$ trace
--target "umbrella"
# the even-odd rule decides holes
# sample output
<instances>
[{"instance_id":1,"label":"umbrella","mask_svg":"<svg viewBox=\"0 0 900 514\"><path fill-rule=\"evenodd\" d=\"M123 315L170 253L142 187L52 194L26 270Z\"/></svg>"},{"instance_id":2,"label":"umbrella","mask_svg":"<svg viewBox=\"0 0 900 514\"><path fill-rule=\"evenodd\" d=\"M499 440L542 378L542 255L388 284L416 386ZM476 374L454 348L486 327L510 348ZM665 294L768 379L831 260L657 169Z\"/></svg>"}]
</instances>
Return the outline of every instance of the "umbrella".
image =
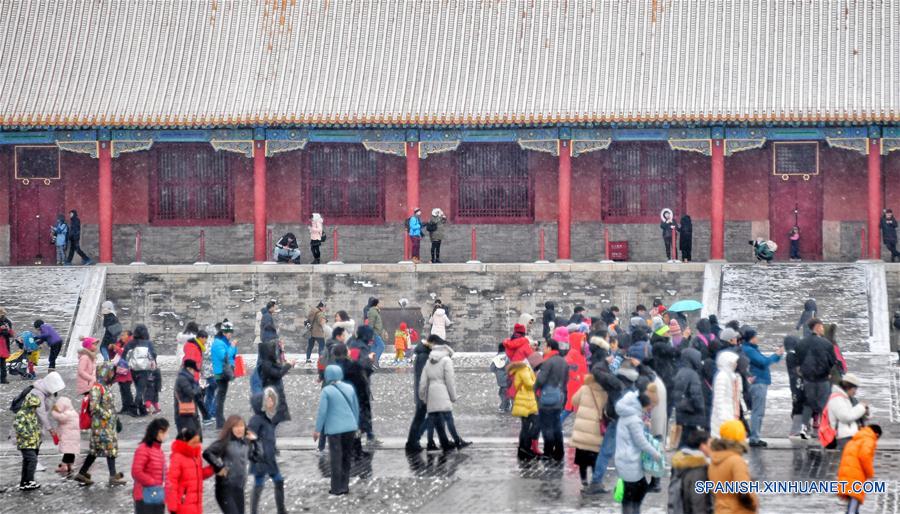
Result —
<instances>
[{"instance_id":1,"label":"umbrella","mask_svg":"<svg viewBox=\"0 0 900 514\"><path fill-rule=\"evenodd\" d=\"M694 300L680 300L672 305L666 310L676 312L687 312L694 311L702 309L703 306L701 302Z\"/></svg>"}]
</instances>

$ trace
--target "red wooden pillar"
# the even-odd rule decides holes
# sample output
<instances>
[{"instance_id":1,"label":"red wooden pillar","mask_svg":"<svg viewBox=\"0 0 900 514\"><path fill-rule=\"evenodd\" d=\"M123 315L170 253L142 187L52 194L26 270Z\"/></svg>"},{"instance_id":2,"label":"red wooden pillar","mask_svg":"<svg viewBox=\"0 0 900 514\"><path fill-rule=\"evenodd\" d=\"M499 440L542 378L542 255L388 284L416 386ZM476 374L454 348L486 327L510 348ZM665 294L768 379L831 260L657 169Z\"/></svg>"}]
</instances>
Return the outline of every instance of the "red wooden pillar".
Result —
<instances>
[{"instance_id":1,"label":"red wooden pillar","mask_svg":"<svg viewBox=\"0 0 900 514\"><path fill-rule=\"evenodd\" d=\"M571 218L571 155L570 146L571 142L568 140L559 140L558 188L558 231L557 240L558 244L557 255L557 260L571 260L571 244L570 240Z\"/></svg>"},{"instance_id":2,"label":"red wooden pillar","mask_svg":"<svg viewBox=\"0 0 900 514\"><path fill-rule=\"evenodd\" d=\"M99 236L99 263L109 263L113 262L112 241L112 182L110 141L99 141L98 159L99 163L98 190Z\"/></svg>"},{"instance_id":3,"label":"red wooden pillar","mask_svg":"<svg viewBox=\"0 0 900 514\"><path fill-rule=\"evenodd\" d=\"M710 260L724 260L724 232L725 228L724 217L724 143L723 139L712 139L711 176L711 211L710 215L711 225L710 248Z\"/></svg>"},{"instance_id":4,"label":"red wooden pillar","mask_svg":"<svg viewBox=\"0 0 900 514\"><path fill-rule=\"evenodd\" d=\"M266 141L258 140L254 142L253 150L254 168L253 180L254 188L254 261L261 262L266 260L268 250L267 245L266 194L266 158L265 154L266 146Z\"/></svg>"},{"instance_id":5,"label":"red wooden pillar","mask_svg":"<svg viewBox=\"0 0 900 514\"><path fill-rule=\"evenodd\" d=\"M883 207L882 190L881 147L879 138L870 138L868 142L868 208L867 219L868 241L868 255L870 259L881 259L880 222Z\"/></svg>"},{"instance_id":6,"label":"red wooden pillar","mask_svg":"<svg viewBox=\"0 0 900 514\"><path fill-rule=\"evenodd\" d=\"M410 216L414 208L419 207L419 173L420 169L419 154L419 142L406 142L406 185L407 207L406 216Z\"/></svg>"}]
</instances>

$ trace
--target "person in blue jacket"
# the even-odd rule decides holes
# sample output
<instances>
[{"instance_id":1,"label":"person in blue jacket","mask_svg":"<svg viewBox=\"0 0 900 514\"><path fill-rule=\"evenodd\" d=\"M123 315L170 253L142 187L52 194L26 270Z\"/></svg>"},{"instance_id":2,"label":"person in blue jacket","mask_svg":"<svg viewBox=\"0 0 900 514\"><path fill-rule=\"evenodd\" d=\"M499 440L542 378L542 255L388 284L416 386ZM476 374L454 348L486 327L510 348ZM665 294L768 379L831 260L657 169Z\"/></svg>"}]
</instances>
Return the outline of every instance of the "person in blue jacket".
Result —
<instances>
[{"instance_id":1,"label":"person in blue jacket","mask_svg":"<svg viewBox=\"0 0 900 514\"><path fill-rule=\"evenodd\" d=\"M51 239L54 244L56 251L56 265L61 266L65 264L66 254L66 247L68 240L69 227L66 223L65 218L62 214L58 214L56 222L51 228Z\"/></svg>"},{"instance_id":2,"label":"person in blue jacket","mask_svg":"<svg viewBox=\"0 0 900 514\"><path fill-rule=\"evenodd\" d=\"M229 383L234 377L234 360L237 353L236 343L233 339L233 324L226 318L217 326L218 330L214 338L210 352L210 358L216 385L216 391L215 416L217 429L221 429L224 425L224 407ZM226 362L230 366L231 374L225 372Z\"/></svg>"},{"instance_id":3,"label":"person in blue jacket","mask_svg":"<svg viewBox=\"0 0 900 514\"><path fill-rule=\"evenodd\" d=\"M315 431L313 435L314 440L327 435L330 453L331 478L330 495L348 495L352 451L359 420L359 408L355 392L351 385L342 381L343 373L341 366L332 364L327 366L324 372L325 384L321 391Z\"/></svg>"},{"instance_id":4,"label":"person in blue jacket","mask_svg":"<svg viewBox=\"0 0 900 514\"><path fill-rule=\"evenodd\" d=\"M34 336L35 343L46 342L50 348L48 372L55 371L56 360L62 348L62 339L54 327L40 319L34 320L33 327L38 331Z\"/></svg>"},{"instance_id":5,"label":"person in blue jacket","mask_svg":"<svg viewBox=\"0 0 900 514\"><path fill-rule=\"evenodd\" d=\"M774 353L766 356L758 349L758 341L757 330L751 326L744 326L741 331L743 340L742 349L749 361L749 370L752 377L752 382L750 386L751 404L750 436L749 441L750 446L766 447L767 443L759 438L765 411L767 392L771 379L770 366L780 360L784 352L783 347L778 347Z\"/></svg>"},{"instance_id":6,"label":"person in blue jacket","mask_svg":"<svg viewBox=\"0 0 900 514\"><path fill-rule=\"evenodd\" d=\"M420 262L420 244L422 236L422 224L420 219L421 209L415 208L411 217L407 221L408 234L411 240L412 261L417 264Z\"/></svg>"}]
</instances>

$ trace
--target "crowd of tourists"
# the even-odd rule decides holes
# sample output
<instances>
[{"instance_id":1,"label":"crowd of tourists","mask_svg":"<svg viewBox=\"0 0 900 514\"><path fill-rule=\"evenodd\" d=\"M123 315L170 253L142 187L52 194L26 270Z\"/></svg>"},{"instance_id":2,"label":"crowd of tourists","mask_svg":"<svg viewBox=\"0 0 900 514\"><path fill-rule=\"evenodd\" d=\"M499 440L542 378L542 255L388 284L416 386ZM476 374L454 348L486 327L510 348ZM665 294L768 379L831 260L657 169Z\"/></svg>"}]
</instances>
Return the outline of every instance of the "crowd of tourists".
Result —
<instances>
[{"instance_id":1,"label":"crowd of tourists","mask_svg":"<svg viewBox=\"0 0 900 514\"><path fill-rule=\"evenodd\" d=\"M806 302L795 330L771 354L760 350L761 334L755 327L733 320L722 325L714 314L691 323L683 312L671 312L658 298L649 308L639 304L627 316L614 306L594 316L578 305L568 317L562 316L554 302L547 302L540 320L523 312L489 364L498 385L498 410L520 420L517 455L522 462L564 463L568 445L587 496L611 494L625 513L639 512L646 494L662 493L662 480L667 474L669 512L757 512L759 500L752 493L701 492L694 485L751 480L744 454L752 447L767 447L762 434L772 367L786 361L792 401L790 438L799 444L816 440L841 454L838 480L866 481L874 477L874 453L882 428L870 422L870 407L855 397L862 381L849 370L838 345L837 326L820 320L814 299ZM215 476L215 500L224 513L245 512L245 484L252 475L251 512L258 513L265 484L271 478L277 513L286 512L284 479L276 455L277 428L291 419L284 378L298 363L287 358L276 322L279 305L271 300L257 314L254 344L242 349L257 351L256 369L249 373L251 418L225 414L229 384L244 372L233 324L226 318L205 329L191 321L177 337L179 369L172 392L174 436L168 464L162 448L170 434L170 419L152 417L134 455L131 472L135 512L203 512L203 480ZM12 402L16 443L22 457L20 490L37 490L38 456L45 434L50 436L62 457L56 472L86 487L96 483L90 469L100 456L106 460L111 486L129 483L116 464L122 416L158 416L162 378L156 349L144 324L124 331L112 302L103 302L103 338L82 338L78 358L74 401L61 395L66 387L51 358L47 374L24 389ZM370 298L359 324L344 310L329 318L325 301L318 302L307 314L307 363L318 346L317 367L321 389L313 436L324 459L327 446L332 495L348 495L351 467L380 445L373 425L371 384L387 339L379 299ZM414 409L406 444L407 453L462 450L472 444L459 436L452 409L459 399L451 344L446 340L450 309L437 301L431 310L429 335L422 337L403 323L394 334L395 363L411 363ZM5 313L0 311L0 356L22 339ZM38 344L61 345L46 323L34 323ZM847 512L856 513L865 495L846 491ZM88 451L76 471L82 430L90 432ZM203 447L203 427L216 425L216 440ZM571 435L565 439L563 425L571 417ZM613 482L605 481L611 463L616 470Z\"/></svg>"}]
</instances>

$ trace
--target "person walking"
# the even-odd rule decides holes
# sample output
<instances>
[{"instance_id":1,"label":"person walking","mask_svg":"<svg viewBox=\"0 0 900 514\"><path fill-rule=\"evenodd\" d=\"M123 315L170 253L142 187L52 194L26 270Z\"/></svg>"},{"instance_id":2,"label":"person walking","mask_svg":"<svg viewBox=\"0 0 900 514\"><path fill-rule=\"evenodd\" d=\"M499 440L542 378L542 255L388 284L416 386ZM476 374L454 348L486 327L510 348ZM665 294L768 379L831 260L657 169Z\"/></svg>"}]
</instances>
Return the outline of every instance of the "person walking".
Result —
<instances>
[{"instance_id":1,"label":"person walking","mask_svg":"<svg viewBox=\"0 0 900 514\"><path fill-rule=\"evenodd\" d=\"M758 346L758 335L756 329L751 326L744 326L742 330L743 341L742 348L749 361L749 370L753 378L750 388L751 398L751 405L750 434L749 445L753 447L767 447L767 443L760 438L763 419L765 415L768 388L771 383L770 366L780 361L784 351L783 347L778 347L774 353L767 356L763 355Z\"/></svg>"},{"instance_id":2,"label":"person walking","mask_svg":"<svg viewBox=\"0 0 900 514\"><path fill-rule=\"evenodd\" d=\"M897 249L897 233L898 223L891 209L884 209L880 222L880 226L883 244L887 247L891 254L891 262L895 262L900 255Z\"/></svg>"},{"instance_id":3,"label":"person walking","mask_svg":"<svg viewBox=\"0 0 900 514\"><path fill-rule=\"evenodd\" d=\"M155 418L147 425L143 439L137 447L132 461L131 474L134 484L132 495L135 514L164 514L165 508L165 486L166 466L165 455L161 447L167 437L170 423L164 418Z\"/></svg>"},{"instance_id":4,"label":"person walking","mask_svg":"<svg viewBox=\"0 0 900 514\"><path fill-rule=\"evenodd\" d=\"M414 208L412 216L407 219L406 226L407 232L411 242L411 256L413 263L417 264L420 263L420 244L422 236L422 223L420 219L421 211L418 207Z\"/></svg>"},{"instance_id":5,"label":"person walking","mask_svg":"<svg viewBox=\"0 0 900 514\"><path fill-rule=\"evenodd\" d=\"M277 330L273 315L274 314L280 311L275 300L270 300L263 309L261 309L258 323L260 334L257 344L277 339Z\"/></svg>"},{"instance_id":6,"label":"person walking","mask_svg":"<svg viewBox=\"0 0 900 514\"><path fill-rule=\"evenodd\" d=\"M661 219L660 228L662 232L662 237L664 244L667 261L669 263L675 262L672 257L672 245L673 233L678 228L673 218L673 213L671 209L666 208L661 211Z\"/></svg>"},{"instance_id":7,"label":"person walking","mask_svg":"<svg viewBox=\"0 0 900 514\"><path fill-rule=\"evenodd\" d=\"M740 482L752 482L748 464L743 457L747 450L746 445L747 434L743 423L735 418L722 423L719 428L719 436L714 439L710 445L712 454L707 472L709 481L718 486ZM759 507L757 495L751 492L747 493L736 493L714 492L714 513L746 514L756 513Z\"/></svg>"},{"instance_id":8,"label":"person walking","mask_svg":"<svg viewBox=\"0 0 900 514\"><path fill-rule=\"evenodd\" d=\"M423 369L418 389L419 399L426 404L429 421L437 433L442 450L446 452L456 449L463 449L471 444L460 437L456 429L452 411L452 404L458 400L454 367L452 360L453 351L446 342L433 334L429 337L432 347L428 360ZM450 438L446 437L449 430Z\"/></svg>"},{"instance_id":9,"label":"person walking","mask_svg":"<svg viewBox=\"0 0 900 514\"><path fill-rule=\"evenodd\" d=\"M679 238L679 249L681 253L682 262L687 263L692 260L692 221L690 216L686 214L683 214L680 220L680 225L678 226Z\"/></svg>"},{"instance_id":10,"label":"person walking","mask_svg":"<svg viewBox=\"0 0 900 514\"><path fill-rule=\"evenodd\" d=\"M174 387L173 396L176 430L180 435L186 427L198 435L202 433L199 415L205 411L205 407L196 375L198 371L198 365L192 360L185 360L176 378Z\"/></svg>"},{"instance_id":11,"label":"person walking","mask_svg":"<svg viewBox=\"0 0 900 514\"><path fill-rule=\"evenodd\" d=\"M115 344L123 330L123 328L117 317L113 302L106 300L101 305L102 324L104 331L100 344L100 352L103 356L105 360L109 360L112 355L108 348Z\"/></svg>"},{"instance_id":12,"label":"person walking","mask_svg":"<svg viewBox=\"0 0 900 514\"><path fill-rule=\"evenodd\" d=\"M286 361L284 354L283 347L280 341L270 340L259 345L257 368L263 388L273 388L278 394L279 401L276 405L279 417L278 422L291 420L285 392L283 378L296 364L296 360Z\"/></svg>"},{"instance_id":13,"label":"person walking","mask_svg":"<svg viewBox=\"0 0 900 514\"><path fill-rule=\"evenodd\" d=\"M59 266L66 264L66 247L68 240L68 226L65 221L65 218L63 214L58 214L56 222L51 228L51 240L54 244L56 251L56 265Z\"/></svg>"},{"instance_id":14,"label":"person walking","mask_svg":"<svg viewBox=\"0 0 900 514\"><path fill-rule=\"evenodd\" d=\"M133 331L134 338L125 347L123 353L131 372L135 390L135 407L139 416L146 416L153 404L152 399L156 397L155 390L150 390L156 386L150 380L155 368L157 355L150 338L146 325L137 324Z\"/></svg>"},{"instance_id":15,"label":"person walking","mask_svg":"<svg viewBox=\"0 0 900 514\"><path fill-rule=\"evenodd\" d=\"M349 494L349 483L353 446L359 424L359 407L355 393L351 385L342 381L343 372L339 365L328 365L324 371L325 385L321 392L313 440L318 441L320 437L327 437L330 455L331 481L329 494L334 495Z\"/></svg>"},{"instance_id":16,"label":"person walking","mask_svg":"<svg viewBox=\"0 0 900 514\"><path fill-rule=\"evenodd\" d=\"M805 402L803 417L804 423L812 418L813 429L817 431L819 418L827 403L831 388L830 378L832 370L837 362L832 344L823 337L824 331L824 324L819 318L813 318L806 324L812 333L808 336L803 338L797 348L797 359L800 364L799 371L803 379Z\"/></svg>"},{"instance_id":17,"label":"person walking","mask_svg":"<svg viewBox=\"0 0 900 514\"><path fill-rule=\"evenodd\" d=\"M841 452L845 446L858 431L869 414L869 407L867 403L857 401L856 396L861 380L854 374L848 372L839 383L832 386L831 393L827 404L828 418L821 421L827 421L835 432L834 446Z\"/></svg>"},{"instance_id":18,"label":"person walking","mask_svg":"<svg viewBox=\"0 0 900 514\"><path fill-rule=\"evenodd\" d=\"M5 308L0 308L0 384L8 384L6 360L9 358L11 351L11 343L15 338L15 334L11 320L7 316L7 312Z\"/></svg>"},{"instance_id":19,"label":"person walking","mask_svg":"<svg viewBox=\"0 0 900 514\"><path fill-rule=\"evenodd\" d=\"M803 413L805 402L803 383L799 370L800 364L797 357L797 348L799 345L799 338L789 335L784 338L783 345L785 352L785 364L787 369L789 381L789 387L791 394L791 428L789 434L789 438L797 437L802 438L806 435L803 431L804 420Z\"/></svg>"},{"instance_id":20,"label":"person walking","mask_svg":"<svg viewBox=\"0 0 900 514\"><path fill-rule=\"evenodd\" d=\"M431 325L431 329L430 334L438 336L443 340L446 340L446 329L448 326L453 324L447 315L444 308L437 308L434 312L429 320L429 324Z\"/></svg>"},{"instance_id":21,"label":"person walking","mask_svg":"<svg viewBox=\"0 0 900 514\"><path fill-rule=\"evenodd\" d=\"M77 253L81 259L83 265L89 265L93 264L92 259L80 248L81 226L81 222L76 210L69 211L70 218L68 236L68 254L64 264L71 265L75 254Z\"/></svg>"},{"instance_id":22,"label":"person walking","mask_svg":"<svg viewBox=\"0 0 900 514\"><path fill-rule=\"evenodd\" d=\"M427 404L419 397L419 389L422 373L432 350L432 343L427 340L419 342L413 351L414 359L413 372L413 393L415 405L415 412L409 428L407 441L405 448L408 453L417 453L422 451L420 440L423 433L428 432L428 439L427 448L432 449L437 449L433 439L433 430L427 418Z\"/></svg>"},{"instance_id":23,"label":"person walking","mask_svg":"<svg viewBox=\"0 0 900 514\"><path fill-rule=\"evenodd\" d=\"M33 393L34 389L26 394L18 410L15 414L13 426L16 434L16 447L22 455L22 462L19 487L19 491L28 491L35 490L41 487L35 480L35 474L38 464L38 456L42 440L42 430L38 415L42 402L39 396Z\"/></svg>"},{"instance_id":24,"label":"person walking","mask_svg":"<svg viewBox=\"0 0 900 514\"><path fill-rule=\"evenodd\" d=\"M805 301L802 314L795 328L797 330L802 330L802 336L807 337L812 333L807 323L812 319L817 317L817 305L814 299L811 298Z\"/></svg>"},{"instance_id":25,"label":"person walking","mask_svg":"<svg viewBox=\"0 0 900 514\"><path fill-rule=\"evenodd\" d=\"M228 319L224 319L218 326L218 330L213 341L210 353L210 359L212 366L212 371L216 385L215 410L216 427L221 430L225 424L224 412L226 399L230 382L234 379L235 359L237 352L237 346L233 338L233 325Z\"/></svg>"},{"instance_id":26,"label":"person walking","mask_svg":"<svg viewBox=\"0 0 900 514\"><path fill-rule=\"evenodd\" d=\"M215 473L215 499L223 514L245 514L245 491L250 457L259 455L260 451L255 434L249 431L243 418L238 415L231 415L223 425L217 438L202 454L203 458L212 466Z\"/></svg>"},{"instance_id":27,"label":"person walking","mask_svg":"<svg viewBox=\"0 0 900 514\"><path fill-rule=\"evenodd\" d=\"M543 361L538 367L535 389L539 394L538 400L540 429L544 440L544 454L558 462L562 460L564 455L561 418L561 413L566 401L566 396L568 377L568 366L565 360L560 354L560 346L556 340L552 340L547 343L547 349L543 355Z\"/></svg>"},{"instance_id":28,"label":"person walking","mask_svg":"<svg viewBox=\"0 0 900 514\"><path fill-rule=\"evenodd\" d=\"M712 409L710 420L710 432L713 438L720 438L719 430L722 424L731 420L740 420L740 404L742 393L742 387L741 380L736 371L738 358L736 353L729 351L720 351L716 358L717 372L714 379Z\"/></svg>"},{"instance_id":29,"label":"person walking","mask_svg":"<svg viewBox=\"0 0 900 514\"><path fill-rule=\"evenodd\" d=\"M384 327L381 315L380 302L379 298L371 298L369 304L369 308L366 314L369 326L372 330L374 334L374 343L372 350L375 354L374 368L379 368L381 356L385 349L385 340L387 337L387 333Z\"/></svg>"},{"instance_id":30,"label":"person walking","mask_svg":"<svg viewBox=\"0 0 900 514\"><path fill-rule=\"evenodd\" d=\"M308 312L305 325L309 328L310 337L308 339L306 353L306 363L310 365L313 346L318 345L318 353L320 357L324 350L325 336L325 327L327 320L325 312L326 306L324 301L319 301L315 307Z\"/></svg>"},{"instance_id":31,"label":"person walking","mask_svg":"<svg viewBox=\"0 0 900 514\"><path fill-rule=\"evenodd\" d=\"M191 427L185 427L179 431L178 435L171 447L171 454L168 472L165 482L165 500L166 506L170 513L179 514L203 514L203 481L214 474L212 466L203 466L201 455L202 450L201 435Z\"/></svg>"},{"instance_id":32,"label":"person walking","mask_svg":"<svg viewBox=\"0 0 900 514\"><path fill-rule=\"evenodd\" d=\"M674 379L674 387L672 396L675 400L674 408L675 412L675 421L681 428L681 436L679 441L670 441L670 444L677 444L680 449L690 439L693 432L705 431L709 423L707 408L706 392L700 374L702 370L701 352L694 348L686 347L681 351L680 365Z\"/></svg>"},{"instance_id":33,"label":"person walking","mask_svg":"<svg viewBox=\"0 0 900 514\"><path fill-rule=\"evenodd\" d=\"M310 224L308 228L310 236L310 248L313 258L312 264L320 264L321 254L321 244L326 240L326 236L324 234L324 220L320 213L312 213Z\"/></svg>"},{"instance_id":34,"label":"person walking","mask_svg":"<svg viewBox=\"0 0 900 514\"><path fill-rule=\"evenodd\" d=\"M837 475L838 480L847 484L846 489L838 495L848 502L846 514L857 514L865 499L865 492L852 490L849 486L856 483L861 488L863 483L875 477L874 460L878 441L883 433L880 425L870 425L860 429L847 444L842 452Z\"/></svg>"},{"instance_id":35,"label":"person walking","mask_svg":"<svg viewBox=\"0 0 900 514\"><path fill-rule=\"evenodd\" d=\"M604 411L608 398L606 393L590 373L584 377L583 383L571 399L571 403L575 410L575 420L569 445L575 448L574 463L578 466L580 478L584 486L589 485L591 475L588 471L593 469L603 438L602 426L604 422Z\"/></svg>"},{"instance_id":36,"label":"person walking","mask_svg":"<svg viewBox=\"0 0 900 514\"><path fill-rule=\"evenodd\" d=\"M41 319L34 320L33 327L39 332L33 336L35 343L44 342L48 344L49 348L48 373L55 371L56 361L61 351L63 342L61 337L53 326L45 322Z\"/></svg>"},{"instance_id":37,"label":"person walking","mask_svg":"<svg viewBox=\"0 0 900 514\"><path fill-rule=\"evenodd\" d=\"M444 234L444 227L447 222L447 218L440 208L434 208L431 213L431 218L426 225L426 230L428 231L431 242L431 264L441 263L440 257L441 245Z\"/></svg>"},{"instance_id":38,"label":"person walking","mask_svg":"<svg viewBox=\"0 0 900 514\"><path fill-rule=\"evenodd\" d=\"M679 449L672 457L671 466L671 472L668 489L668 500L667 510L668 514L713 514L712 494L699 491L697 483L704 483L708 481L708 459L712 455L710 435L704 430L697 430L689 433L688 437L683 439Z\"/></svg>"},{"instance_id":39,"label":"person walking","mask_svg":"<svg viewBox=\"0 0 900 514\"><path fill-rule=\"evenodd\" d=\"M624 494L622 502L622 514L636 514L640 512L640 506L648 490L649 485L645 477L642 461L642 453L646 453L653 461L661 461L664 457L651 443L645 430L642 415L651 409L651 399L645 394L639 394L636 390L625 394L615 405L616 410L619 416L615 444L616 448L615 457L615 463L617 472L624 483Z\"/></svg>"},{"instance_id":40,"label":"person walking","mask_svg":"<svg viewBox=\"0 0 900 514\"><path fill-rule=\"evenodd\" d=\"M511 413L513 417L521 418L521 424L517 455L519 459L531 459L542 454L538 447L538 439L540 431L540 426L538 416L539 409L534 389L536 378L534 372L525 360L511 361L508 367L512 380L512 388L514 392L514 399Z\"/></svg>"},{"instance_id":41,"label":"person walking","mask_svg":"<svg viewBox=\"0 0 900 514\"><path fill-rule=\"evenodd\" d=\"M83 485L88 486L94 483L89 472L97 457L105 457L109 473L109 485L123 485L127 483L121 473L116 471L116 460L118 452L118 433L121 425L116 414L116 403L113 391L111 387L115 380L115 370L111 363L105 362L99 368L96 383L91 387L89 403L90 422L90 450L74 480Z\"/></svg>"},{"instance_id":42,"label":"person walking","mask_svg":"<svg viewBox=\"0 0 900 514\"><path fill-rule=\"evenodd\" d=\"M251 499L251 514L258 514L264 486L267 478L272 478L274 489L277 514L285 514L284 478L281 473L276 458L276 429L279 423L284 419L279 410L280 394L274 387L266 387L261 394L251 397L251 404L254 414L248 424L249 430L256 435L259 446L259 452L255 455L251 455L250 473L254 475L254 486Z\"/></svg>"}]
</instances>

